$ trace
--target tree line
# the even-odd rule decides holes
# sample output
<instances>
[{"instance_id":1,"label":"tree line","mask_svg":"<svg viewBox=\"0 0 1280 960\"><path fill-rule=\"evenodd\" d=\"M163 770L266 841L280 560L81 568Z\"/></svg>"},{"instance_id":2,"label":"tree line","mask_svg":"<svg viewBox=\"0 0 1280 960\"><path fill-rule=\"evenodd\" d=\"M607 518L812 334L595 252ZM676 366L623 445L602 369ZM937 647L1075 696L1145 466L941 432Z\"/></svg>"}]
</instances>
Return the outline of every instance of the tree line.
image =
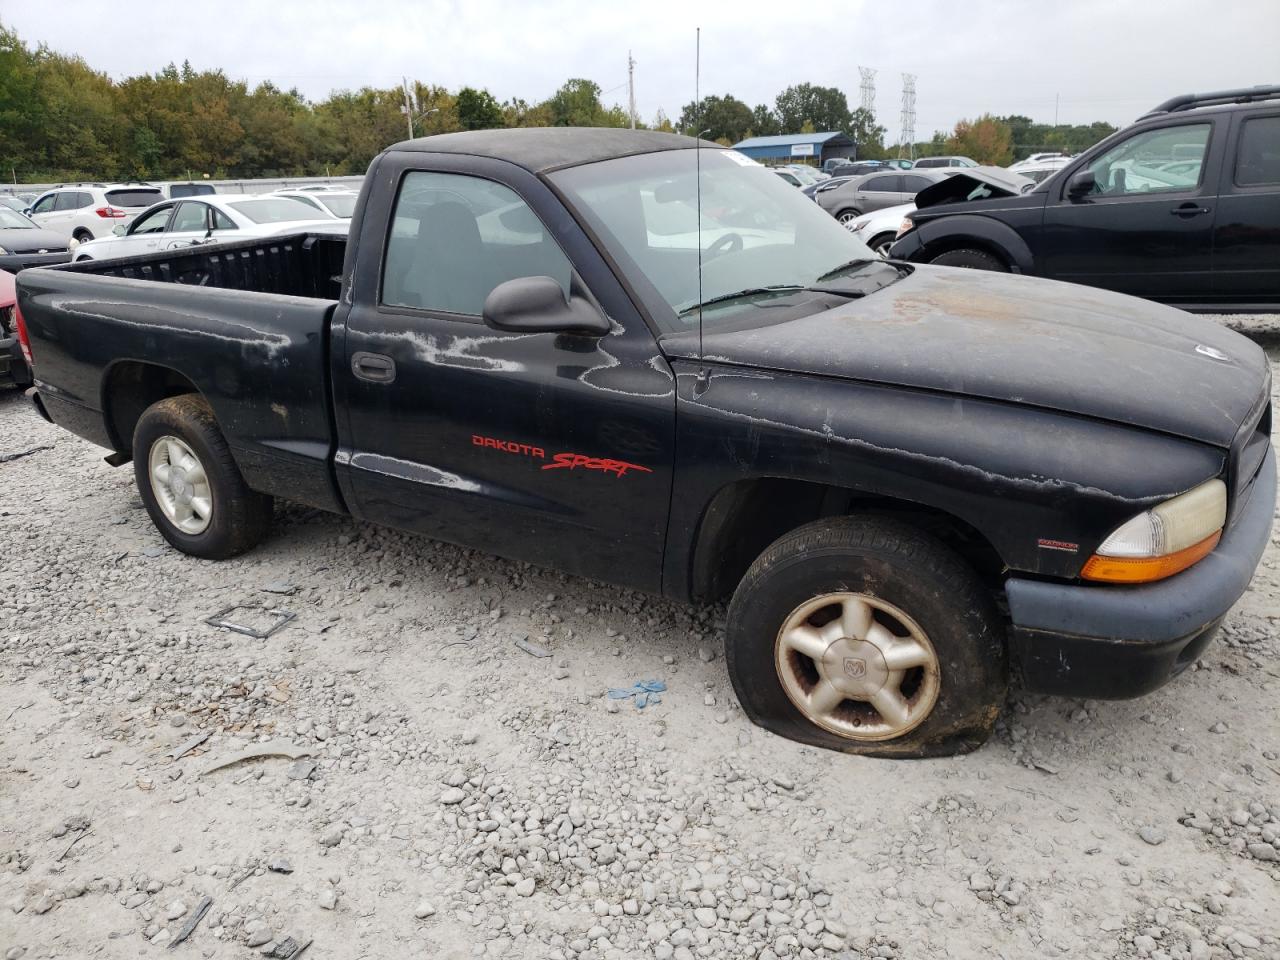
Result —
<instances>
[{"instance_id":1,"label":"tree line","mask_svg":"<svg viewBox=\"0 0 1280 960\"><path fill-rule=\"evenodd\" d=\"M18 180L243 178L360 174L383 147L407 137L406 92L399 87L336 91L318 103L266 81L253 87L218 70L195 71L188 62L116 82L80 57L28 45L0 23L0 172ZM1004 163L1037 149L1082 149L1113 128L1104 123L1083 127L1052 127L1020 116L962 121L955 130L906 147L885 141L886 130L869 111L850 108L844 93L836 88L803 83L786 87L771 105L750 106L731 95L711 96L685 106L674 123L662 113L637 126L702 135L728 145L750 136L837 130L852 137L862 158L963 152L984 163ZM628 127L632 120L623 107L603 104L600 86L592 80L574 77L543 101L497 100L488 90L465 87L455 92L440 86L415 82L410 87L415 136L499 127L570 126Z\"/></svg>"}]
</instances>

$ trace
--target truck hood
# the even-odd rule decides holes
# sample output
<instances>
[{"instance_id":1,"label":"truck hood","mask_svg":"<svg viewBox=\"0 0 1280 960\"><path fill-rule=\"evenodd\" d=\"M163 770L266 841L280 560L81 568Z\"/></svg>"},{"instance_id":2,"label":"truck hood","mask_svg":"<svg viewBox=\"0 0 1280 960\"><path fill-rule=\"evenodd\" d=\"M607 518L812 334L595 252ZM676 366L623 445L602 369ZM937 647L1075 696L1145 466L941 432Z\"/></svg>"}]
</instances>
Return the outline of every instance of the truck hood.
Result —
<instances>
[{"instance_id":1,"label":"truck hood","mask_svg":"<svg viewBox=\"0 0 1280 960\"><path fill-rule=\"evenodd\" d=\"M1148 301L1078 285L957 268L917 266L911 275L866 297L798 318L768 323L778 309L747 308L728 322L705 328L704 355L709 362L876 383L1028 405L1152 429L1226 448L1262 395L1270 369L1259 346L1212 321ZM697 329L662 338L668 356L697 359Z\"/></svg>"},{"instance_id":2,"label":"truck hood","mask_svg":"<svg viewBox=\"0 0 1280 960\"><path fill-rule=\"evenodd\" d=\"M918 192L915 199L916 208L923 209L941 204L1020 196L1037 186L1034 181L1015 172L1002 168L981 166L962 169Z\"/></svg>"}]
</instances>

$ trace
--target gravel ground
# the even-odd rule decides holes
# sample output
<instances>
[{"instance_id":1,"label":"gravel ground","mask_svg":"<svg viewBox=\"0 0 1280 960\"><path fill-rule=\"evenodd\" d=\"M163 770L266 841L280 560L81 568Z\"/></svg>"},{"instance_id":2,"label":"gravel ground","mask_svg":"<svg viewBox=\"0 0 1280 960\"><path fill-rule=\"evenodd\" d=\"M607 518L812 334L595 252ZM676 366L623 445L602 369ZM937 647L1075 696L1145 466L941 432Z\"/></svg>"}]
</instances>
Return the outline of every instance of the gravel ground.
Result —
<instances>
[{"instance_id":1,"label":"gravel ground","mask_svg":"<svg viewBox=\"0 0 1280 960\"><path fill-rule=\"evenodd\" d=\"M149 523L127 469L109 469L98 450L41 422L17 393L0 396L0 457L33 450L0 470L0 957L156 957L199 916L183 952L208 958L286 957L349 958L887 958L1153 957L1168 960L1280 957L1280 665L1280 539L1205 658L1173 684L1142 700L1120 703L1049 699L1013 692L991 743L968 757L927 761L885 761L837 755L783 741L750 725L735 704L720 653L723 610L686 607L297 507L279 506L274 537L242 559L214 565L169 550ZM204 619L234 604L287 609L297 617L265 640L212 628ZM607 688L663 679L668 691L644 709L606 697ZM515 644L523 639L550 654L537 658Z\"/></svg>"}]
</instances>

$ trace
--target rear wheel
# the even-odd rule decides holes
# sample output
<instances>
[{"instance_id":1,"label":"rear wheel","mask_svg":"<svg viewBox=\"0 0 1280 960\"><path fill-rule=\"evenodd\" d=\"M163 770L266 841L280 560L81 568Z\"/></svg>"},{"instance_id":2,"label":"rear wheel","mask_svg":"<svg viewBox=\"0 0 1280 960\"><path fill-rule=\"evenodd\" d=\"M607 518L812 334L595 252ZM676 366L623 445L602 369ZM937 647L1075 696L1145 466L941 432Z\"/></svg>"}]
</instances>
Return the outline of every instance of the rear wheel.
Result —
<instances>
[{"instance_id":1,"label":"rear wheel","mask_svg":"<svg viewBox=\"0 0 1280 960\"><path fill-rule=\"evenodd\" d=\"M784 737L844 752L893 757L923 757L966 752L982 744L990 734L1007 685L1007 663L1002 633L993 603L974 572L942 543L912 527L890 519L847 517L813 522L780 538L753 563L736 591L730 608L726 657L731 679L745 711L753 721Z\"/></svg>"},{"instance_id":2,"label":"rear wheel","mask_svg":"<svg viewBox=\"0 0 1280 960\"><path fill-rule=\"evenodd\" d=\"M843 224L849 223L861 215L860 211L854 208L848 208L838 211L835 216L838 221Z\"/></svg>"},{"instance_id":3,"label":"rear wheel","mask_svg":"<svg viewBox=\"0 0 1280 960\"><path fill-rule=\"evenodd\" d=\"M78 228L73 233L73 238L77 243L84 243L94 239L94 235L86 228Z\"/></svg>"},{"instance_id":4,"label":"rear wheel","mask_svg":"<svg viewBox=\"0 0 1280 960\"><path fill-rule=\"evenodd\" d=\"M944 252L931 260L933 264L993 271L1000 272L1009 272L1008 266L995 255L983 250L971 248L963 248Z\"/></svg>"},{"instance_id":5,"label":"rear wheel","mask_svg":"<svg viewBox=\"0 0 1280 960\"><path fill-rule=\"evenodd\" d=\"M225 559L242 553L258 543L270 528L273 499L250 489L244 481L207 402L199 395L190 394L165 399L148 407L139 420L132 439L135 477L139 493L155 526L170 544L183 552L208 559Z\"/></svg>"}]
</instances>

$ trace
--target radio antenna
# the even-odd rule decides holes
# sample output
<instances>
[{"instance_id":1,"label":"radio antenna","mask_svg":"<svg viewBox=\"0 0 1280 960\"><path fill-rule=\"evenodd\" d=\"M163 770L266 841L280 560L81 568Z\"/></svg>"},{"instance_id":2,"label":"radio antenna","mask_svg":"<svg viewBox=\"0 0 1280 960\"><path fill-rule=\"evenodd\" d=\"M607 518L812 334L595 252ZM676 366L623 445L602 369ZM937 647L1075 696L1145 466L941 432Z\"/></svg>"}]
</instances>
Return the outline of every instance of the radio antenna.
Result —
<instances>
[{"instance_id":1,"label":"radio antenna","mask_svg":"<svg viewBox=\"0 0 1280 960\"><path fill-rule=\"evenodd\" d=\"M699 370L694 386L695 396L701 394L709 384L709 372L705 363L703 340L703 332L702 241L701 183L700 166L700 159L702 136L711 132L699 130L695 137L695 197L697 221L696 243L697 249L698 313L698 352ZM700 98L700 26L696 29L695 50L695 101L699 127L703 116L703 105Z\"/></svg>"}]
</instances>

